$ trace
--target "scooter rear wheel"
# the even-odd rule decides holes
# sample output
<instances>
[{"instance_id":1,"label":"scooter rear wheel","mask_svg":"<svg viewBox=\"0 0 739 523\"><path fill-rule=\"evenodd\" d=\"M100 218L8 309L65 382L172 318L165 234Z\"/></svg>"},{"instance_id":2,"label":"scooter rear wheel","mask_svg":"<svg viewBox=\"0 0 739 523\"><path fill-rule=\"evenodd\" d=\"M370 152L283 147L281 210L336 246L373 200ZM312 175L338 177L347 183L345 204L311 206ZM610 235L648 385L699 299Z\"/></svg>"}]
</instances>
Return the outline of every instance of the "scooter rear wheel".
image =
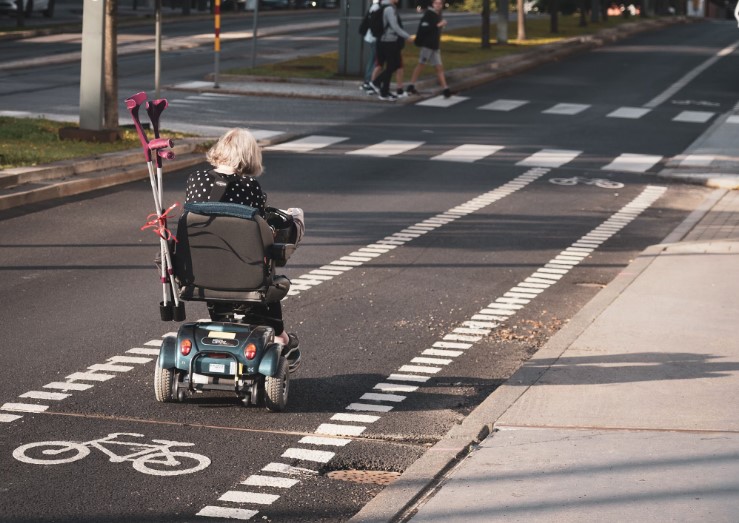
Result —
<instances>
[{"instance_id":1,"label":"scooter rear wheel","mask_svg":"<svg viewBox=\"0 0 739 523\"><path fill-rule=\"evenodd\" d=\"M155 367L154 386L156 399L160 402L170 402L174 401L173 388L173 384L176 378L174 369L162 369L159 365L159 360L158 358Z\"/></svg>"},{"instance_id":2,"label":"scooter rear wheel","mask_svg":"<svg viewBox=\"0 0 739 523\"><path fill-rule=\"evenodd\" d=\"M274 376L268 376L265 380L265 405L267 409L272 412L279 412L283 411L287 403L289 388L289 380L288 363L285 357L280 357L277 370Z\"/></svg>"}]
</instances>

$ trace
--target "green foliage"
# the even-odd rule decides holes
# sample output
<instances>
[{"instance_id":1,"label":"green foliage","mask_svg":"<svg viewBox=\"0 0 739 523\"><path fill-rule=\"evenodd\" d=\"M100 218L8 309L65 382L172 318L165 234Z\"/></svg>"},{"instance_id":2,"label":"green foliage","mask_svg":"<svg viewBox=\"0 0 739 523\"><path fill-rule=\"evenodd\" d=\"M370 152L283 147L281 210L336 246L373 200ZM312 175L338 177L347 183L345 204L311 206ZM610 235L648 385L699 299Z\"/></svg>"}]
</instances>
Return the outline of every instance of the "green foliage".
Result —
<instances>
[{"instance_id":1,"label":"green foliage","mask_svg":"<svg viewBox=\"0 0 739 523\"><path fill-rule=\"evenodd\" d=\"M122 139L114 143L97 143L69 140L60 140L59 135L59 128L72 126L68 123L59 122L38 118L20 118L0 117L0 169L5 169L13 167L32 166L44 164L62 160L85 157L140 147L140 142L135 131L126 129L121 132ZM182 137L182 134L176 135L164 131L167 137Z\"/></svg>"}]
</instances>

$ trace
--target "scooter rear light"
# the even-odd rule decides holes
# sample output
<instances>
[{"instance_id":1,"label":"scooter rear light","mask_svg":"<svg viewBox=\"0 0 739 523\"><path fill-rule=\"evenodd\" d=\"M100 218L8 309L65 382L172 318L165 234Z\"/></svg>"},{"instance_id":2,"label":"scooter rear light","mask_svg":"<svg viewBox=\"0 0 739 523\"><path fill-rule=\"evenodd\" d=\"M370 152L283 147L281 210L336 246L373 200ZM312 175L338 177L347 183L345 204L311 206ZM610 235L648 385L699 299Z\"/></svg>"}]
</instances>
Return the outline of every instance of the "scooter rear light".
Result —
<instances>
[{"instance_id":1,"label":"scooter rear light","mask_svg":"<svg viewBox=\"0 0 739 523\"><path fill-rule=\"evenodd\" d=\"M244 349L244 354L247 360L252 360L256 357L257 349L254 343L248 343Z\"/></svg>"},{"instance_id":2,"label":"scooter rear light","mask_svg":"<svg viewBox=\"0 0 739 523\"><path fill-rule=\"evenodd\" d=\"M184 356L188 356L191 351L192 347L192 343L190 340L186 339L181 341L180 346L180 350L182 355Z\"/></svg>"}]
</instances>

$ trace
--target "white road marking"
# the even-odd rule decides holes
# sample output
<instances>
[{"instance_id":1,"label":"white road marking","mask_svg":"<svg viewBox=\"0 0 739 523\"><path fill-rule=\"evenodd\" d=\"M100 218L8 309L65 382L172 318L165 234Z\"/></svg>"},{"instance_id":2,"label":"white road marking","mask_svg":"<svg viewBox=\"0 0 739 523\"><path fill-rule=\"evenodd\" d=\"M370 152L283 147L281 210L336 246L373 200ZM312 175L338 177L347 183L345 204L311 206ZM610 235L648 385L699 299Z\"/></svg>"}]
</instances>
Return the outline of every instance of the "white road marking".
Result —
<instances>
[{"instance_id":1,"label":"white road marking","mask_svg":"<svg viewBox=\"0 0 739 523\"><path fill-rule=\"evenodd\" d=\"M436 160L471 163L487 157L494 154L503 148L503 146L487 145L464 144L459 146L431 158L431 160Z\"/></svg>"},{"instance_id":2,"label":"white road marking","mask_svg":"<svg viewBox=\"0 0 739 523\"><path fill-rule=\"evenodd\" d=\"M458 96L452 96L448 98L441 96L437 96L417 103L416 105L421 106L444 108L447 108L462 102L468 99L468 97Z\"/></svg>"},{"instance_id":3,"label":"white road marking","mask_svg":"<svg viewBox=\"0 0 739 523\"><path fill-rule=\"evenodd\" d=\"M126 351L126 353L135 354L157 355L158 356L160 352L160 349L146 348L133 348L131 349Z\"/></svg>"},{"instance_id":4,"label":"white road marking","mask_svg":"<svg viewBox=\"0 0 739 523\"><path fill-rule=\"evenodd\" d=\"M397 381L402 381L423 383L427 382L430 378L429 376L425 376L404 374L391 373L391 374L387 376L386 380Z\"/></svg>"},{"instance_id":5,"label":"white road marking","mask_svg":"<svg viewBox=\"0 0 739 523\"><path fill-rule=\"evenodd\" d=\"M108 359L109 362L114 363L129 363L142 364L152 362L153 358L142 357L126 356L115 356Z\"/></svg>"},{"instance_id":6,"label":"white road marking","mask_svg":"<svg viewBox=\"0 0 739 523\"><path fill-rule=\"evenodd\" d=\"M662 156L624 153L620 155L607 165L601 168L604 170L643 173L662 160Z\"/></svg>"},{"instance_id":7,"label":"white road marking","mask_svg":"<svg viewBox=\"0 0 739 523\"><path fill-rule=\"evenodd\" d=\"M500 111L507 112L518 108L530 102L524 100L504 99L500 99L480 107L477 109L485 110Z\"/></svg>"},{"instance_id":8,"label":"white road marking","mask_svg":"<svg viewBox=\"0 0 739 523\"><path fill-rule=\"evenodd\" d=\"M95 372L77 372L65 377L66 380L75 381L79 380L88 381L106 381L111 379L115 377L115 375L99 373Z\"/></svg>"},{"instance_id":9,"label":"white road marking","mask_svg":"<svg viewBox=\"0 0 739 523\"><path fill-rule=\"evenodd\" d=\"M379 390L390 392L415 392L418 388L417 386L413 386L394 383L379 383L372 388Z\"/></svg>"},{"instance_id":10,"label":"white road marking","mask_svg":"<svg viewBox=\"0 0 739 523\"><path fill-rule=\"evenodd\" d=\"M225 519L248 520L257 515L258 511L246 509L226 507L210 506L206 506L195 515L199 516Z\"/></svg>"},{"instance_id":11,"label":"white road marking","mask_svg":"<svg viewBox=\"0 0 739 523\"><path fill-rule=\"evenodd\" d=\"M323 423L314 431L318 434L322 434L340 436L359 436L367 427L359 426L339 425L335 424Z\"/></svg>"},{"instance_id":12,"label":"white road marking","mask_svg":"<svg viewBox=\"0 0 739 523\"><path fill-rule=\"evenodd\" d=\"M135 367L110 364L95 364L88 367L89 371L98 371L121 372L127 372L133 369Z\"/></svg>"},{"instance_id":13,"label":"white road marking","mask_svg":"<svg viewBox=\"0 0 739 523\"><path fill-rule=\"evenodd\" d=\"M709 167L716 158L715 156L711 155L692 154L684 157L680 162L680 167Z\"/></svg>"},{"instance_id":14,"label":"white road marking","mask_svg":"<svg viewBox=\"0 0 739 523\"><path fill-rule=\"evenodd\" d=\"M313 475L317 474L317 471L301 467L297 467L289 465L282 463L271 463L262 468L262 471L267 472L271 472L302 476L307 475Z\"/></svg>"},{"instance_id":15,"label":"white road marking","mask_svg":"<svg viewBox=\"0 0 739 523\"><path fill-rule=\"evenodd\" d=\"M559 103L546 110L541 112L545 114L570 115L577 115L592 106L586 104L564 103Z\"/></svg>"},{"instance_id":16,"label":"white road marking","mask_svg":"<svg viewBox=\"0 0 739 523\"><path fill-rule=\"evenodd\" d=\"M59 401L71 396L71 394L57 393L53 392L37 391L30 391L18 396L21 398L35 399L50 400Z\"/></svg>"},{"instance_id":17,"label":"white road marking","mask_svg":"<svg viewBox=\"0 0 739 523\"><path fill-rule=\"evenodd\" d=\"M524 166L552 168L557 168L573 160L582 153L582 151L551 149L543 149L519 162L515 165Z\"/></svg>"},{"instance_id":18,"label":"white road marking","mask_svg":"<svg viewBox=\"0 0 739 523\"><path fill-rule=\"evenodd\" d=\"M300 482L299 480L290 478L279 477L259 475L251 475L244 481L240 483L246 486L257 486L264 487L285 488L289 488Z\"/></svg>"},{"instance_id":19,"label":"white road marking","mask_svg":"<svg viewBox=\"0 0 739 523\"><path fill-rule=\"evenodd\" d=\"M335 438L315 436L305 436L299 440L299 443L316 445L327 446L337 446L341 447L348 444L353 440L341 438Z\"/></svg>"},{"instance_id":20,"label":"white road marking","mask_svg":"<svg viewBox=\"0 0 739 523\"><path fill-rule=\"evenodd\" d=\"M286 151L304 153L327 147L350 139L347 137L343 137L320 135L312 135L298 139L267 147L266 150L273 151Z\"/></svg>"},{"instance_id":21,"label":"white road marking","mask_svg":"<svg viewBox=\"0 0 739 523\"><path fill-rule=\"evenodd\" d=\"M0 413L0 422L5 423L9 423L17 420L22 418L22 416L20 415L16 415L10 414Z\"/></svg>"},{"instance_id":22,"label":"white road marking","mask_svg":"<svg viewBox=\"0 0 739 523\"><path fill-rule=\"evenodd\" d=\"M734 52L739 44L739 42L726 47L690 71L660 94L643 106L653 108L668 100L676 93L722 57L729 55Z\"/></svg>"},{"instance_id":23,"label":"white road marking","mask_svg":"<svg viewBox=\"0 0 739 523\"><path fill-rule=\"evenodd\" d=\"M345 408L348 410L358 411L375 412L388 412L394 408L388 405L362 404L364 403L352 403ZM346 440L347 442L350 440Z\"/></svg>"},{"instance_id":24,"label":"white road marking","mask_svg":"<svg viewBox=\"0 0 739 523\"><path fill-rule=\"evenodd\" d=\"M384 157L395 156L419 147L425 142L392 140L387 140L361 149L347 152L346 154L353 155Z\"/></svg>"},{"instance_id":25,"label":"white road marking","mask_svg":"<svg viewBox=\"0 0 739 523\"><path fill-rule=\"evenodd\" d=\"M338 413L333 415L330 419L333 421L358 422L359 423L373 423L381 418L379 416L369 415L354 414L342 413Z\"/></svg>"},{"instance_id":26,"label":"white road marking","mask_svg":"<svg viewBox=\"0 0 739 523\"><path fill-rule=\"evenodd\" d=\"M696 123L704 123L711 119L715 113L714 112L700 111L683 111L673 118L673 121L679 122Z\"/></svg>"},{"instance_id":27,"label":"white road marking","mask_svg":"<svg viewBox=\"0 0 739 523\"><path fill-rule=\"evenodd\" d=\"M279 495L258 493L239 491L228 491L219 498L219 501L225 501L241 503L248 503L264 505L270 505L280 497Z\"/></svg>"},{"instance_id":28,"label":"white road marking","mask_svg":"<svg viewBox=\"0 0 739 523\"><path fill-rule=\"evenodd\" d=\"M6 403L0 406L0 410L12 412L35 413L43 412L47 410L49 406L43 405L20 403Z\"/></svg>"},{"instance_id":29,"label":"white road marking","mask_svg":"<svg viewBox=\"0 0 739 523\"><path fill-rule=\"evenodd\" d=\"M622 107L615 110L608 114L607 117L615 118L634 119L638 119L647 114L651 111L651 109L640 107Z\"/></svg>"},{"instance_id":30,"label":"white road marking","mask_svg":"<svg viewBox=\"0 0 739 523\"><path fill-rule=\"evenodd\" d=\"M435 374L441 371L443 369L440 367L435 367L415 365L404 365L397 369L401 372L409 372L414 373L412 372L422 373Z\"/></svg>"},{"instance_id":31,"label":"white road marking","mask_svg":"<svg viewBox=\"0 0 739 523\"><path fill-rule=\"evenodd\" d=\"M45 388L57 389L65 391L74 390L79 391L83 391L89 389L94 386L90 384L77 383L69 382L53 382L42 386Z\"/></svg>"},{"instance_id":32,"label":"white road marking","mask_svg":"<svg viewBox=\"0 0 739 523\"><path fill-rule=\"evenodd\" d=\"M301 460L321 463L325 463L335 456L335 452L315 450L296 448L288 448L282 455L282 457ZM362 428L360 427L350 427L353 428Z\"/></svg>"},{"instance_id":33,"label":"white road marking","mask_svg":"<svg viewBox=\"0 0 739 523\"><path fill-rule=\"evenodd\" d=\"M359 398L362 400L373 401L377 401L402 402L407 396L393 394L375 393L365 393Z\"/></svg>"}]
</instances>

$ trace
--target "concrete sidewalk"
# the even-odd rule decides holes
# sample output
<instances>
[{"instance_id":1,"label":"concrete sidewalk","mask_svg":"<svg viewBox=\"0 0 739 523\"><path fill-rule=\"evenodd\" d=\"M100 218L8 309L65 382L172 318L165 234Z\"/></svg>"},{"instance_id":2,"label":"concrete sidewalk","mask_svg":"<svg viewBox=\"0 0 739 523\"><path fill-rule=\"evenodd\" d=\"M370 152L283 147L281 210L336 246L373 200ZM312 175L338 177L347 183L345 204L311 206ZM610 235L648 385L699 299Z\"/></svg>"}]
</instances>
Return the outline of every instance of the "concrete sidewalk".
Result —
<instances>
[{"instance_id":1,"label":"concrete sidewalk","mask_svg":"<svg viewBox=\"0 0 739 523\"><path fill-rule=\"evenodd\" d=\"M661 245L650 247L486 402L496 417L489 420L494 430L445 479L402 519L416 522L493 521L737 521L739 506L739 344L736 331L739 303L739 192L718 190Z\"/></svg>"}]
</instances>

